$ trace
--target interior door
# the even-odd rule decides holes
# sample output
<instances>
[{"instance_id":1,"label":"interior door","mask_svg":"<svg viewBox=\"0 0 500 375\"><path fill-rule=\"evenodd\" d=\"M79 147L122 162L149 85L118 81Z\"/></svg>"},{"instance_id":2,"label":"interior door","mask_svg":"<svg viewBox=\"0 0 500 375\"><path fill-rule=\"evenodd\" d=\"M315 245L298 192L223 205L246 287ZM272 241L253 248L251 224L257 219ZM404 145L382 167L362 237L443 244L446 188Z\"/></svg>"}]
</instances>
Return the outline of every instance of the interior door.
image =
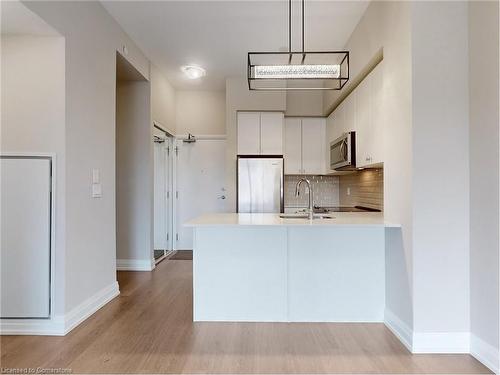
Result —
<instances>
[{"instance_id":1,"label":"interior door","mask_svg":"<svg viewBox=\"0 0 500 375\"><path fill-rule=\"evenodd\" d=\"M0 248L1 270L1 318L48 318L50 314L50 271L51 267L50 252L51 230L51 158L9 157L1 157L1 244Z\"/></svg>"},{"instance_id":2,"label":"interior door","mask_svg":"<svg viewBox=\"0 0 500 375\"><path fill-rule=\"evenodd\" d=\"M177 152L176 181L177 188L176 211L176 220L177 234L175 244L175 249L184 250L193 248L193 241L192 228L187 228L182 224L202 214L209 213L225 212L225 174L226 140L216 139L203 140L198 139L195 143L186 143L181 140L176 141Z\"/></svg>"}]
</instances>

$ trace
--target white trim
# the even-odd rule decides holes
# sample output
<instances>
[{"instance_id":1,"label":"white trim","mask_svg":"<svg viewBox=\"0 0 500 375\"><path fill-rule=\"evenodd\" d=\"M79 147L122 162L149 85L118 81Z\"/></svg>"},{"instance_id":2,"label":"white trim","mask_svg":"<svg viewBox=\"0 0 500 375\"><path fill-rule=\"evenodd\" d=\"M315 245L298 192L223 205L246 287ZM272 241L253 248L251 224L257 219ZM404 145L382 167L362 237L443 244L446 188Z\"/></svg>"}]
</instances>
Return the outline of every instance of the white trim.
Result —
<instances>
[{"instance_id":1,"label":"white trim","mask_svg":"<svg viewBox=\"0 0 500 375\"><path fill-rule=\"evenodd\" d=\"M384 323L389 330L394 334L409 351L412 352L413 334L412 329L389 309L385 309L385 314Z\"/></svg>"},{"instance_id":2,"label":"white trim","mask_svg":"<svg viewBox=\"0 0 500 375\"><path fill-rule=\"evenodd\" d=\"M0 335L47 335L64 336L106 304L119 295L119 287L116 281L104 288L77 306L64 316L57 316L50 319L4 319L0 321Z\"/></svg>"},{"instance_id":3,"label":"white trim","mask_svg":"<svg viewBox=\"0 0 500 375\"><path fill-rule=\"evenodd\" d=\"M109 302L120 294L118 282L115 281L78 305L65 315L64 322L65 329L64 333L65 335L89 317Z\"/></svg>"},{"instance_id":4,"label":"white trim","mask_svg":"<svg viewBox=\"0 0 500 375\"><path fill-rule=\"evenodd\" d=\"M499 348L496 348L488 343L487 343L473 334L471 334L470 343L470 354L496 374L500 374L500 359Z\"/></svg>"},{"instance_id":5,"label":"white trim","mask_svg":"<svg viewBox=\"0 0 500 375\"><path fill-rule=\"evenodd\" d=\"M413 332L413 353L470 353L470 332Z\"/></svg>"},{"instance_id":6,"label":"white trim","mask_svg":"<svg viewBox=\"0 0 500 375\"><path fill-rule=\"evenodd\" d=\"M224 134L220 134L218 135L194 135L196 140L226 140L227 138L228 137ZM188 138L188 135L186 134L180 134L175 136L175 138L178 140L183 140Z\"/></svg>"},{"instance_id":7,"label":"white trim","mask_svg":"<svg viewBox=\"0 0 500 375\"><path fill-rule=\"evenodd\" d=\"M56 317L51 319L2 319L0 322L0 335L39 335L62 336L64 335L64 319L61 317Z\"/></svg>"},{"instance_id":8,"label":"white trim","mask_svg":"<svg viewBox=\"0 0 500 375\"><path fill-rule=\"evenodd\" d=\"M117 267L117 270L122 271L152 271L155 267L155 262L154 258L150 260L144 259L117 259L116 263Z\"/></svg>"}]
</instances>

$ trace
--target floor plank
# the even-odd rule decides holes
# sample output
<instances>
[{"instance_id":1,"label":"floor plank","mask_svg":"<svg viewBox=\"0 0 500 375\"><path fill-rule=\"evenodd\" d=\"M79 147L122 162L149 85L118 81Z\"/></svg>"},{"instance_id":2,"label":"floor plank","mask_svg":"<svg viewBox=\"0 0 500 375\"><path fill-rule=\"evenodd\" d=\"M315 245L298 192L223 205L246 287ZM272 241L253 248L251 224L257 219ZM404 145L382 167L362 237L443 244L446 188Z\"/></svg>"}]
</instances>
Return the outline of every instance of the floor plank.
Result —
<instances>
[{"instance_id":1,"label":"floor plank","mask_svg":"<svg viewBox=\"0 0 500 375\"><path fill-rule=\"evenodd\" d=\"M335 373L432 373L477 374L490 372L470 355L412 355L383 324L309 323L192 323L192 261L167 259L159 264L153 272L117 272L121 294L65 337L21 336L2 336L0 340L1 368L43 367L48 368L68 368L77 373Z\"/></svg>"}]
</instances>

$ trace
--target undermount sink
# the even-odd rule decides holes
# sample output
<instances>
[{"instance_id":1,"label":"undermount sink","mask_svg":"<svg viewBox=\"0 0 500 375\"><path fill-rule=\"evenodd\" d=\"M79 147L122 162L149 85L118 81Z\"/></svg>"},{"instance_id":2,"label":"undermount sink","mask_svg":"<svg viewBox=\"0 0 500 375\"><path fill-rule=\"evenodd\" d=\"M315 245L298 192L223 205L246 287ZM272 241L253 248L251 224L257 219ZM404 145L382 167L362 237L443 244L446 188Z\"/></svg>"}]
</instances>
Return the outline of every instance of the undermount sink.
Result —
<instances>
[{"instance_id":1,"label":"undermount sink","mask_svg":"<svg viewBox=\"0 0 500 375\"><path fill-rule=\"evenodd\" d=\"M286 214L280 214L280 218L287 219L307 219L309 218L308 214L304 213L290 213ZM335 217L331 215L327 214L314 214L312 219L334 219Z\"/></svg>"}]
</instances>

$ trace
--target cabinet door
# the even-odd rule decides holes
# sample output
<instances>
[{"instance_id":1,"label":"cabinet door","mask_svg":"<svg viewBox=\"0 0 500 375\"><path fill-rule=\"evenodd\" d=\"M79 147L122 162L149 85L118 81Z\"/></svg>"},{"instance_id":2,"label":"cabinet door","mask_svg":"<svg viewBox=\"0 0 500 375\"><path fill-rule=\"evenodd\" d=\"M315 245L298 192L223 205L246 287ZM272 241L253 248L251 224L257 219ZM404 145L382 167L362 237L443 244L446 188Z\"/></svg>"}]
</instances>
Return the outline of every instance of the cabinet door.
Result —
<instances>
[{"instance_id":1,"label":"cabinet door","mask_svg":"<svg viewBox=\"0 0 500 375\"><path fill-rule=\"evenodd\" d=\"M237 117L237 132L238 146L237 150L239 155L256 155L260 154L260 112L238 112Z\"/></svg>"},{"instance_id":2,"label":"cabinet door","mask_svg":"<svg viewBox=\"0 0 500 375\"><path fill-rule=\"evenodd\" d=\"M261 125L260 137L261 151L262 155L283 155L283 129L284 115L280 112L262 112L260 121Z\"/></svg>"},{"instance_id":3,"label":"cabinet door","mask_svg":"<svg viewBox=\"0 0 500 375\"><path fill-rule=\"evenodd\" d=\"M339 137L344 133L356 130L357 112L358 103L357 102L357 98L354 91L343 101L342 105L344 114L343 115L343 120L341 124L341 131L338 135Z\"/></svg>"},{"instance_id":4,"label":"cabinet door","mask_svg":"<svg viewBox=\"0 0 500 375\"><path fill-rule=\"evenodd\" d=\"M0 254L1 258L0 289L2 301L0 311L2 318L47 318L50 314L50 242L51 179L50 164L49 159L21 158L1 158L1 190L1 228Z\"/></svg>"},{"instance_id":5,"label":"cabinet door","mask_svg":"<svg viewBox=\"0 0 500 375\"><path fill-rule=\"evenodd\" d=\"M285 118L284 139L284 152L285 174L302 174L302 133L301 118Z\"/></svg>"},{"instance_id":6,"label":"cabinet door","mask_svg":"<svg viewBox=\"0 0 500 375\"><path fill-rule=\"evenodd\" d=\"M325 145L324 140L326 136L325 129L325 118L302 118L302 156L303 174L325 174Z\"/></svg>"},{"instance_id":7,"label":"cabinet door","mask_svg":"<svg viewBox=\"0 0 500 375\"><path fill-rule=\"evenodd\" d=\"M372 134L371 117L371 95L370 74L360 83L353 93L357 94L356 95L356 167L362 167L371 164L370 159L369 152Z\"/></svg>"},{"instance_id":8,"label":"cabinet door","mask_svg":"<svg viewBox=\"0 0 500 375\"><path fill-rule=\"evenodd\" d=\"M382 163L384 158L384 131L385 119L383 107L384 97L383 77L382 62L370 73L371 95L371 136L367 154L370 159L370 164Z\"/></svg>"}]
</instances>

